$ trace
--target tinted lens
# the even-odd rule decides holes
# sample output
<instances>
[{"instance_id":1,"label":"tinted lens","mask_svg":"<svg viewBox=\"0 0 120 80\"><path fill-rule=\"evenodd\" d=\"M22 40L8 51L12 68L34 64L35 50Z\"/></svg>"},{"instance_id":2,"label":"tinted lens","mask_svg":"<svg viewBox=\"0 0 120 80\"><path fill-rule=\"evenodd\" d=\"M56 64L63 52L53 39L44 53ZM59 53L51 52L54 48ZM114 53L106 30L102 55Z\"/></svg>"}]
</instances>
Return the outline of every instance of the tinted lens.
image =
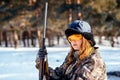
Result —
<instances>
[{"instance_id":1,"label":"tinted lens","mask_svg":"<svg viewBox=\"0 0 120 80\"><path fill-rule=\"evenodd\" d=\"M81 40L79 39L82 39L82 35L80 34L74 34L68 37L69 42Z\"/></svg>"}]
</instances>

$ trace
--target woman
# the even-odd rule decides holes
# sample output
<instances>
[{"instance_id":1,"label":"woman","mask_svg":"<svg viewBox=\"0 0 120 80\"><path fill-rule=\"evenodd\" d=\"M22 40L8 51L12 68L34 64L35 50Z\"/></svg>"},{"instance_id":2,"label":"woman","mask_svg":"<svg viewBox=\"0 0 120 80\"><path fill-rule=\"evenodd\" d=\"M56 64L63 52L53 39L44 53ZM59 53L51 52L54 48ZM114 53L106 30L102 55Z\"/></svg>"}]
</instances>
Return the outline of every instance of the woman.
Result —
<instances>
[{"instance_id":1,"label":"woman","mask_svg":"<svg viewBox=\"0 0 120 80\"><path fill-rule=\"evenodd\" d=\"M74 20L65 31L66 36L71 46L71 50L70 51L66 57L64 62L63 63L60 67L58 67L54 70L51 68L49 68L49 74L46 75L49 77L49 80L107 80L106 70L104 62L101 57L97 50L98 48L93 46L95 46L95 43L92 32L91 33L91 28L89 24L87 22L79 20ZM38 63L39 63L36 59L37 65L36 67L39 68Z\"/></svg>"}]
</instances>

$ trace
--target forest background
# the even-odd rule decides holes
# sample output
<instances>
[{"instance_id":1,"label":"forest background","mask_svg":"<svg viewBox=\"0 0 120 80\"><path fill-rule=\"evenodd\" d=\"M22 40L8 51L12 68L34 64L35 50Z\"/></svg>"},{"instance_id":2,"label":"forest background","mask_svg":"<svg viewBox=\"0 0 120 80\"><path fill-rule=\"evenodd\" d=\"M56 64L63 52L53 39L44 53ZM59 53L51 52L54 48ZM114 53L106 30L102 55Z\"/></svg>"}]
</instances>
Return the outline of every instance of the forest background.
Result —
<instances>
[{"instance_id":1,"label":"forest background","mask_svg":"<svg viewBox=\"0 0 120 80\"><path fill-rule=\"evenodd\" d=\"M57 42L59 46L59 41L60 37L64 37L64 31L67 27L71 21L78 19L85 20L89 22L93 30L93 34L99 37L99 39L98 43L101 44L102 44L102 40L103 38L106 40L110 41L110 45L114 48L115 44L119 44L120 28L120 0L47 0L49 1L46 0L48 3L48 7L47 26L47 30L48 46L54 46L54 42L53 38L57 37ZM9 47L9 46L13 47L18 47L18 44L20 44L24 46L24 47L32 45L34 48L36 45L36 39L38 39L39 45L40 47L41 45L41 39L42 29L44 21L44 14L45 4L45 0L4 0L0 0L0 45L2 46ZM31 38L31 42L29 41Z\"/></svg>"}]
</instances>

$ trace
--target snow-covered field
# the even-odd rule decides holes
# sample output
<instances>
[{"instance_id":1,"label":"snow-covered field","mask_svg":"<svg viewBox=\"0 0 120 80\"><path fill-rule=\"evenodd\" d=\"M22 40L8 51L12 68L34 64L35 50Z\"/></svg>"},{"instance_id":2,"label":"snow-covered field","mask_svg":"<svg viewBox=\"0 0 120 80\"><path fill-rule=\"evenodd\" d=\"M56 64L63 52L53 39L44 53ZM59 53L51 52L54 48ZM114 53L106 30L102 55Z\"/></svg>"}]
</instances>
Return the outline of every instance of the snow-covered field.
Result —
<instances>
[{"instance_id":1,"label":"snow-covered field","mask_svg":"<svg viewBox=\"0 0 120 80\"><path fill-rule=\"evenodd\" d=\"M38 80L38 71L35 67L35 62L36 56L38 52L39 48L16 48L18 49L12 48L7 48L1 47L0 50L0 80ZM99 46L99 51L101 52L101 56L102 56L106 64L107 70L107 72L114 71L120 71L120 48L114 48L103 46ZM65 55L66 57L68 50L69 52L69 47L47 47L48 56L49 62L49 66L53 67L51 68L55 68L55 67L60 65L64 61ZM108 80L120 80L120 78L115 76L108 76Z\"/></svg>"},{"instance_id":2,"label":"snow-covered field","mask_svg":"<svg viewBox=\"0 0 120 80\"><path fill-rule=\"evenodd\" d=\"M3 47L5 46L0 47L0 80L38 80L38 71L35 67L35 62L36 56L38 52L39 49L38 46L33 48L34 47L25 48L20 45L19 46L17 49L9 47L7 48ZM99 48L99 50L106 64L107 72L109 72L120 71L120 45L118 45L114 48L110 47L107 46L110 46L109 41L104 40L104 45L101 46L97 45ZM69 50L69 47L65 46L63 46L64 43L68 43L63 39L61 40L60 41L60 45L55 47L47 47L48 56L49 64L50 67L54 68L60 65L61 65L65 58ZM108 76L108 80L120 80L120 77L112 76ZM96 41L98 44L98 39L96 38L97 39ZM119 36L119 40L120 42L120 38Z\"/></svg>"}]
</instances>

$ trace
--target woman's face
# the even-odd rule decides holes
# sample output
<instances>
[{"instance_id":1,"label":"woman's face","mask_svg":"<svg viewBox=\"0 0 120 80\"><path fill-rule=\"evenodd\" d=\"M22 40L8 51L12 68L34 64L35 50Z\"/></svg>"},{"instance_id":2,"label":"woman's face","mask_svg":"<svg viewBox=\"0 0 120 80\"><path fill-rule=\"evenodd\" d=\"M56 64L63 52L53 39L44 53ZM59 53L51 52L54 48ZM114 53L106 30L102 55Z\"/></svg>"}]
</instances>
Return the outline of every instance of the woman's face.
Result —
<instances>
[{"instance_id":1,"label":"woman's face","mask_svg":"<svg viewBox=\"0 0 120 80\"><path fill-rule=\"evenodd\" d=\"M79 50L81 48L82 40L80 40L74 41L76 40L70 42L72 47L73 47L74 50Z\"/></svg>"},{"instance_id":2,"label":"woman's face","mask_svg":"<svg viewBox=\"0 0 120 80\"><path fill-rule=\"evenodd\" d=\"M78 34L74 34L76 35L70 35L72 36L68 37L68 39L71 45L74 50L79 50L81 48L82 40L82 35Z\"/></svg>"}]
</instances>

